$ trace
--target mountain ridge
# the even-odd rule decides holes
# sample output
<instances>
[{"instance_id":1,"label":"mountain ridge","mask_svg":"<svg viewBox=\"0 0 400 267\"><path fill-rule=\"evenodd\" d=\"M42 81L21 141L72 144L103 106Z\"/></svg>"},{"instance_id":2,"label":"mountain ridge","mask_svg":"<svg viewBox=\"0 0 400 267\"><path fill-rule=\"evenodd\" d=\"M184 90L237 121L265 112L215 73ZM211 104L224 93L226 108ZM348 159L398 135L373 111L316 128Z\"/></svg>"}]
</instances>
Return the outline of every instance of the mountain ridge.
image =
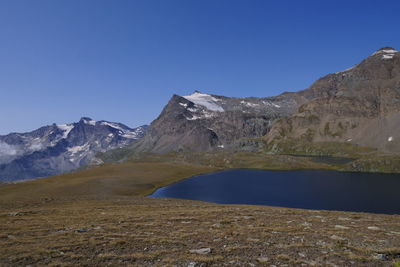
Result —
<instances>
[{"instance_id":1,"label":"mountain ridge","mask_svg":"<svg viewBox=\"0 0 400 267\"><path fill-rule=\"evenodd\" d=\"M400 52L390 47L386 47L379 50L350 69L340 72L329 74L318 80L302 93L317 95L316 98L301 106L296 113L275 123L270 132L266 137L267 142L273 142L291 139L295 139L310 142L325 142L329 141L340 142L350 142L357 145L373 147L383 152L400 152L400 145L397 141L400 137L397 133L400 121Z\"/></svg>"},{"instance_id":2,"label":"mountain ridge","mask_svg":"<svg viewBox=\"0 0 400 267\"><path fill-rule=\"evenodd\" d=\"M193 151L197 152L236 147L243 139L254 138L261 138L268 142L277 142L288 139L297 139L312 142L350 142L357 145L372 147L382 151L400 152L400 145L393 146L395 140L399 139L396 134L385 136L386 140L390 140L390 145L382 145L383 138L368 137L362 138L362 131L367 137L371 129L381 127L383 121L376 118L380 115L385 115L385 132L394 131L400 121L400 115L398 115L400 99L400 53L392 47L385 47L378 50L368 57L352 67L342 71L325 75L316 81L307 88L296 92L284 92L276 96L262 98L258 97L228 97L202 93L196 90L192 95L186 96L173 95L158 117L151 124L148 133L132 147L134 151L141 152L150 152L161 153L187 151ZM293 120L298 122L295 126L291 125ZM315 134L320 132L327 134Z\"/></svg>"},{"instance_id":3,"label":"mountain ridge","mask_svg":"<svg viewBox=\"0 0 400 267\"><path fill-rule=\"evenodd\" d=\"M73 170L89 164L100 164L101 161L94 156L99 152L105 152L111 149L120 148L128 146L144 135L147 129L147 125L142 126L132 129L123 124L119 123L104 121L95 121L87 117L82 117L78 122L67 124L55 124L44 126L30 132L24 133L12 133L0 136L0 180L7 181L36 178L59 174Z\"/></svg>"}]
</instances>

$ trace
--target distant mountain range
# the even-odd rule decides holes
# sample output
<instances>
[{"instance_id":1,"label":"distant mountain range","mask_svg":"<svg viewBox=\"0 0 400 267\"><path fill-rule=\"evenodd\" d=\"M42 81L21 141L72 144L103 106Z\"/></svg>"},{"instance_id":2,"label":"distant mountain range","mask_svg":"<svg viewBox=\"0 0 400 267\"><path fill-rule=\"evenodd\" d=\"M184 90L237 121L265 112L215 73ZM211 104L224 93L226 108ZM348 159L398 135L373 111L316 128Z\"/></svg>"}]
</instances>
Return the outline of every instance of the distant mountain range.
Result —
<instances>
[{"instance_id":1,"label":"distant mountain range","mask_svg":"<svg viewBox=\"0 0 400 267\"><path fill-rule=\"evenodd\" d=\"M83 117L76 123L45 126L31 132L25 133L13 133L6 135L0 137L0 181L9 181L35 178L55 175L73 170L89 164L98 164L103 163L94 156L99 152L105 152L109 150L129 146L146 133L147 125L132 129L123 124L105 121L95 121L89 118Z\"/></svg>"},{"instance_id":2,"label":"distant mountain range","mask_svg":"<svg viewBox=\"0 0 400 267\"><path fill-rule=\"evenodd\" d=\"M301 150L295 153L312 152L309 147L316 144L330 143L340 151L341 143L366 148L382 153L400 153L400 53L392 47L385 47L377 51L354 67L322 77L306 89L298 92L286 92L278 96L261 98L252 97L236 98L207 94L197 91L187 96L173 95L158 117L150 125L131 129L122 124L103 121L94 121L88 118L82 118L78 123L46 126L29 133L0 136L0 180L25 179L53 175L69 171L90 164L99 164L103 162L95 154L118 148L127 148L135 153L145 152L160 153L176 152L245 151L276 153L286 153L287 149L301 144ZM282 144L286 144L286 150L282 148Z\"/></svg>"}]
</instances>

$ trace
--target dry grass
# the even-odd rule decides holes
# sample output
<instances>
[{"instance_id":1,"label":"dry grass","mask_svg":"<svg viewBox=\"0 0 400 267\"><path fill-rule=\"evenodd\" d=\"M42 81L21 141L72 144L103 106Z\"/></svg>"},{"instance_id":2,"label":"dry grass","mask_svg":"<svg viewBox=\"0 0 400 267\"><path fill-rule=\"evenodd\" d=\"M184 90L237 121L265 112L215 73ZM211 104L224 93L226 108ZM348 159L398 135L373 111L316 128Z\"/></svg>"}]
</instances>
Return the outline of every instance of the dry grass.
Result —
<instances>
[{"instance_id":1,"label":"dry grass","mask_svg":"<svg viewBox=\"0 0 400 267\"><path fill-rule=\"evenodd\" d=\"M8 202L15 200L21 202L59 198L98 197L147 195L157 188L183 179L191 176L218 170L217 168L203 166L191 164L180 164L168 162L146 162L128 161L128 162L113 164L108 164L82 171L73 173L16 184L3 186L0 187L0 203Z\"/></svg>"},{"instance_id":2,"label":"dry grass","mask_svg":"<svg viewBox=\"0 0 400 267\"><path fill-rule=\"evenodd\" d=\"M140 197L126 198L115 198L106 200L57 200L45 203L3 208L0 214L0 266L45 265L114 265L173 265L186 266L191 262L202 263L210 265L241 265L249 263L257 264L260 256L269 258L268 264L280 265L284 264L295 265L304 264L320 266L330 262L340 266L347 265L351 262L360 265L367 264L373 266L389 266L400 259L400 235L394 234L400 230L400 216L322 211L313 211L254 206L220 205L192 201L153 199ZM339 232L335 228L341 217L351 218L357 214L358 220L341 221L342 225L353 227L345 232ZM211 254L201 255L190 253L191 249L206 248L212 249ZM381 231L372 231L367 228L372 224L381 227ZM334 234L346 240L339 247ZM377 254L385 254L385 261L373 257ZM20 216L9 216L14 211L22 212ZM365 243L366 238L372 242ZM219 224L223 227L214 227Z\"/></svg>"}]
</instances>

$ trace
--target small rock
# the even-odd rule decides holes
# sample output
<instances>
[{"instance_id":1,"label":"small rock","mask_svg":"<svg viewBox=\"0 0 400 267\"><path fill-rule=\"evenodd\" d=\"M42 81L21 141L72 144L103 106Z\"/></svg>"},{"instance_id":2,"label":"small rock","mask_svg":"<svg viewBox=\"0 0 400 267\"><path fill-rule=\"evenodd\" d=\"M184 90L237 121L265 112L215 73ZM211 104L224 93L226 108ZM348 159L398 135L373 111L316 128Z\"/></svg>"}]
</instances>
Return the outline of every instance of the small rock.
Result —
<instances>
[{"instance_id":1,"label":"small rock","mask_svg":"<svg viewBox=\"0 0 400 267\"><path fill-rule=\"evenodd\" d=\"M350 228L349 227L340 225L335 225L335 228L338 229L346 230Z\"/></svg>"},{"instance_id":2,"label":"small rock","mask_svg":"<svg viewBox=\"0 0 400 267\"><path fill-rule=\"evenodd\" d=\"M8 215L11 216L21 216L25 214L22 212L12 212Z\"/></svg>"},{"instance_id":3,"label":"small rock","mask_svg":"<svg viewBox=\"0 0 400 267\"><path fill-rule=\"evenodd\" d=\"M373 258L380 260L385 260L385 261L390 259L384 254L376 254L372 256L375 257Z\"/></svg>"},{"instance_id":4,"label":"small rock","mask_svg":"<svg viewBox=\"0 0 400 267\"><path fill-rule=\"evenodd\" d=\"M344 221L348 221L352 219L345 217L338 217L338 220Z\"/></svg>"},{"instance_id":5,"label":"small rock","mask_svg":"<svg viewBox=\"0 0 400 267\"><path fill-rule=\"evenodd\" d=\"M367 228L367 229L372 230L380 230L380 228L375 226L370 226L368 227Z\"/></svg>"},{"instance_id":6,"label":"small rock","mask_svg":"<svg viewBox=\"0 0 400 267\"><path fill-rule=\"evenodd\" d=\"M330 238L334 240L341 241L347 240L344 238L336 235L332 235Z\"/></svg>"},{"instance_id":7,"label":"small rock","mask_svg":"<svg viewBox=\"0 0 400 267\"><path fill-rule=\"evenodd\" d=\"M190 250L190 253L192 253L204 255L211 253L211 248L203 248L199 249L194 249Z\"/></svg>"},{"instance_id":8,"label":"small rock","mask_svg":"<svg viewBox=\"0 0 400 267\"><path fill-rule=\"evenodd\" d=\"M196 262L188 262L190 263L186 266L189 267L195 267L196 266Z\"/></svg>"},{"instance_id":9,"label":"small rock","mask_svg":"<svg viewBox=\"0 0 400 267\"><path fill-rule=\"evenodd\" d=\"M78 233L84 233L89 231L89 230L85 228L80 228L82 229L76 229L75 232Z\"/></svg>"},{"instance_id":10,"label":"small rock","mask_svg":"<svg viewBox=\"0 0 400 267\"><path fill-rule=\"evenodd\" d=\"M63 228L65 229L61 229L54 232L57 233L64 233L70 230L67 228Z\"/></svg>"},{"instance_id":11,"label":"small rock","mask_svg":"<svg viewBox=\"0 0 400 267\"><path fill-rule=\"evenodd\" d=\"M256 259L258 260L257 261L260 263L266 263L270 260L266 257L260 257Z\"/></svg>"},{"instance_id":12,"label":"small rock","mask_svg":"<svg viewBox=\"0 0 400 267\"><path fill-rule=\"evenodd\" d=\"M298 252L300 253L297 254L301 257L305 258L307 256L303 253Z\"/></svg>"},{"instance_id":13,"label":"small rock","mask_svg":"<svg viewBox=\"0 0 400 267\"><path fill-rule=\"evenodd\" d=\"M95 230L99 230L103 228L100 226L95 227L93 229Z\"/></svg>"},{"instance_id":14,"label":"small rock","mask_svg":"<svg viewBox=\"0 0 400 267\"><path fill-rule=\"evenodd\" d=\"M182 224L190 224L192 222L190 221L181 221Z\"/></svg>"}]
</instances>

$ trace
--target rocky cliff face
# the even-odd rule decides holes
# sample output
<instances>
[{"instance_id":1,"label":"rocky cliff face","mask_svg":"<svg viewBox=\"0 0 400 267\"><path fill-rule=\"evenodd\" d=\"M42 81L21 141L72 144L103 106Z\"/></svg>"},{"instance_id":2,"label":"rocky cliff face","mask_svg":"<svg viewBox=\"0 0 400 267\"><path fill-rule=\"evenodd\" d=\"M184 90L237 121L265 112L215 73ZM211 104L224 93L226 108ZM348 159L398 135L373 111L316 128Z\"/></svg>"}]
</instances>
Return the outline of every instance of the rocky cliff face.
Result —
<instances>
[{"instance_id":1,"label":"rocky cliff face","mask_svg":"<svg viewBox=\"0 0 400 267\"><path fill-rule=\"evenodd\" d=\"M197 91L190 96L182 96L174 95L163 110L158 118L152 122L149 130L145 137L136 143L133 148L137 151L147 151L161 153L176 151L207 151L213 149L221 149L229 147L244 138L252 138L264 136L269 130L272 124L275 119L291 115L296 111L298 106L307 100L298 94L286 93L276 97L260 98L233 98L221 96L204 94Z\"/></svg>"},{"instance_id":2,"label":"rocky cliff face","mask_svg":"<svg viewBox=\"0 0 400 267\"><path fill-rule=\"evenodd\" d=\"M126 147L134 142L145 134L148 126L143 126L133 129L122 124L104 121L95 121L89 118L83 118L77 123L58 125L55 124L43 127L28 133L12 133L4 136L0 136L0 181L9 181L49 176L73 170L88 164L97 164L101 162L95 158L96 153L103 152L116 148Z\"/></svg>"},{"instance_id":3,"label":"rocky cliff face","mask_svg":"<svg viewBox=\"0 0 400 267\"><path fill-rule=\"evenodd\" d=\"M296 139L312 142L328 141L332 142L349 142L354 144L376 148L382 151L400 152L400 53L392 48L386 47L379 50L357 65L344 71L328 75L315 82L310 88L298 93L311 100L299 107L296 113L275 123L266 137L268 142L273 142L290 139Z\"/></svg>"}]
</instances>

